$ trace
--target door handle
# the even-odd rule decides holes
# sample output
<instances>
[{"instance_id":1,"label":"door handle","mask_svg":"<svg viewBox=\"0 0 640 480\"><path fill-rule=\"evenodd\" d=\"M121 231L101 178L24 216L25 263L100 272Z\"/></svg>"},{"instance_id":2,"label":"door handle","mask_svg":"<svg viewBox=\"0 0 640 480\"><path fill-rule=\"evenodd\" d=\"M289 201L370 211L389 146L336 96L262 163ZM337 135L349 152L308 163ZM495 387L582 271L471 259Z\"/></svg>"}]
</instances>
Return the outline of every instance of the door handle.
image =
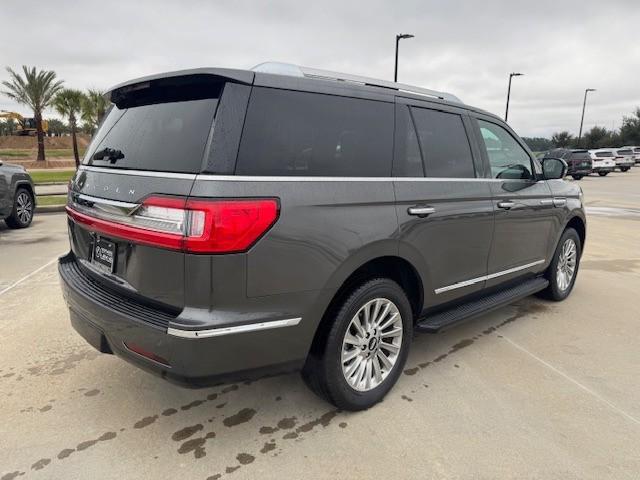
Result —
<instances>
[{"instance_id":1,"label":"door handle","mask_svg":"<svg viewBox=\"0 0 640 480\"><path fill-rule=\"evenodd\" d=\"M508 210L515 206L515 202L507 201L500 201L502 202L498 202L497 206L500 208Z\"/></svg>"},{"instance_id":2,"label":"door handle","mask_svg":"<svg viewBox=\"0 0 640 480\"><path fill-rule=\"evenodd\" d=\"M563 198L557 197L553 199L553 203L554 207L560 207L566 205L567 201L566 198Z\"/></svg>"},{"instance_id":3,"label":"door handle","mask_svg":"<svg viewBox=\"0 0 640 480\"><path fill-rule=\"evenodd\" d=\"M423 206L412 206L414 207L409 207L407 211L409 215L412 215L421 217L425 217L436 212L435 208L431 207Z\"/></svg>"}]
</instances>

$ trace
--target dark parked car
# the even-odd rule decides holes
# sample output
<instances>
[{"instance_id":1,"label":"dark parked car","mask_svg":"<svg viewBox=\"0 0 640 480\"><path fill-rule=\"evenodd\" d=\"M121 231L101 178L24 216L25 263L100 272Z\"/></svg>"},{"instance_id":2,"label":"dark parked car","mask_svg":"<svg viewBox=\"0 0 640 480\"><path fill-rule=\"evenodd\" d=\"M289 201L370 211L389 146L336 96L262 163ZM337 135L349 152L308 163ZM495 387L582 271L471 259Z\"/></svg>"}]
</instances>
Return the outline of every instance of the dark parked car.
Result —
<instances>
[{"instance_id":1,"label":"dark parked car","mask_svg":"<svg viewBox=\"0 0 640 480\"><path fill-rule=\"evenodd\" d=\"M568 170L567 174L571 176L576 180L579 180L585 176L589 175L593 170L592 160L588 150L584 149L572 149L558 148L545 153L545 155L541 158L559 158L564 160L568 166Z\"/></svg>"},{"instance_id":2,"label":"dark parked car","mask_svg":"<svg viewBox=\"0 0 640 480\"><path fill-rule=\"evenodd\" d=\"M7 225L11 228L23 228L27 227L31 224L36 204L35 199L33 182L30 176L22 166L13 164L5 163L0 159L0 220L4 220Z\"/></svg>"},{"instance_id":3,"label":"dark parked car","mask_svg":"<svg viewBox=\"0 0 640 480\"><path fill-rule=\"evenodd\" d=\"M564 300L574 286L585 238L585 218L580 187L563 181L567 163L557 159L538 162L521 139L499 117L466 105L452 95L400 84L292 66L267 64L250 71L211 68L168 73L122 83L109 92L112 105L71 184L67 209L71 251L60 259L59 270L72 324L87 341L102 352L114 353L169 380L194 386L299 369L313 390L342 409L365 409L381 400L397 380L407 357L413 331L436 332L539 291L553 300Z\"/></svg>"}]
</instances>

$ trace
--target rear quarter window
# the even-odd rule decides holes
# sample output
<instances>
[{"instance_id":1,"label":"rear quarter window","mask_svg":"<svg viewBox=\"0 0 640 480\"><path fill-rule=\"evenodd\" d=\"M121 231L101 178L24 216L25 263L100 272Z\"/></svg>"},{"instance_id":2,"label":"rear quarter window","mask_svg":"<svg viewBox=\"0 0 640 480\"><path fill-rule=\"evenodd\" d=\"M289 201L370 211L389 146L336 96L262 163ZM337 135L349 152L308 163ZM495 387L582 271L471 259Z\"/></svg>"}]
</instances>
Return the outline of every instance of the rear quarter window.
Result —
<instances>
[{"instance_id":1,"label":"rear quarter window","mask_svg":"<svg viewBox=\"0 0 640 480\"><path fill-rule=\"evenodd\" d=\"M356 176L363 177L390 176L392 159L394 121L392 103L313 93L254 87L250 100L236 166L236 175L278 176Z\"/></svg>"}]
</instances>

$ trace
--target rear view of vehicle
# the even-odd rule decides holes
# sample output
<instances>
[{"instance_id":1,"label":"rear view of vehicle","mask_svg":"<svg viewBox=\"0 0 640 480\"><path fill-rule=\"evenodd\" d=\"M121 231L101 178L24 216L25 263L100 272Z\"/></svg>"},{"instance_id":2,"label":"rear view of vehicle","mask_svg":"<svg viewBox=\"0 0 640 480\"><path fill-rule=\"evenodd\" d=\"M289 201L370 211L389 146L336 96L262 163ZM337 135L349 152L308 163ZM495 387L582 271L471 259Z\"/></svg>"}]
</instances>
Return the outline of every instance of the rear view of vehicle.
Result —
<instances>
[{"instance_id":1,"label":"rear view of vehicle","mask_svg":"<svg viewBox=\"0 0 640 480\"><path fill-rule=\"evenodd\" d=\"M616 165L614 151L610 149L596 149L592 150L588 150L592 160L592 171L599 174L601 176L605 176L616 169Z\"/></svg>"},{"instance_id":2,"label":"rear view of vehicle","mask_svg":"<svg viewBox=\"0 0 640 480\"><path fill-rule=\"evenodd\" d=\"M592 171L592 159L587 150L579 149L564 149L560 148L549 151L541 158L558 158L562 159L567 163L568 167L567 175L572 176L575 180L579 180L585 176L589 175Z\"/></svg>"},{"instance_id":3,"label":"rear view of vehicle","mask_svg":"<svg viewBox=\"0 0 640 480\"><path fill-rule=\"evenodd\" d=\"M621 172L627 172L631 167L635 165L635 158L633 150L628 148L623 148L614 150L616 166Z\"/></svg>"},{"instance_id":4,"label":"rear view of vehicle","mask_svg":"<svg viewBox=\"0 0 640 480\"><path fill-rule=\"evenodd\" d=\"M224 371L242 370L243 365L231 365L221 349L212 350L206 340L193 342L205 324L228 322L229 318L216 318L211 311L212 301L222 305L244 295L244 256L238 253L246 250L271 227L278 217L278 198L258 198L249 194L238 199L223 188L207 199L190 198L196 176L204 170L225 173L225 159L233 152L230 148L238 119L234 108L236 98L247 97L252 76L250 72L222 71L218 73L197 70L187 75L167 75L117 87L109 95L113 103L85 156L82 167L71 182L67 208L72 251L60 261L59 270L73 325L84 338L102 352L114 353L171 379L184 380L186 363L191 363L189 377L195 383L211 373L211 361ZM228 143L217 141L212 149L213 125ZM225 272L222 284L212 287L212 278L220 271ZM257 313L246 307L241 323ZM227 341L228 348L237 348L233 341ZM250 358L265 359L258 353Z\"/></svg>"}]
</instances>

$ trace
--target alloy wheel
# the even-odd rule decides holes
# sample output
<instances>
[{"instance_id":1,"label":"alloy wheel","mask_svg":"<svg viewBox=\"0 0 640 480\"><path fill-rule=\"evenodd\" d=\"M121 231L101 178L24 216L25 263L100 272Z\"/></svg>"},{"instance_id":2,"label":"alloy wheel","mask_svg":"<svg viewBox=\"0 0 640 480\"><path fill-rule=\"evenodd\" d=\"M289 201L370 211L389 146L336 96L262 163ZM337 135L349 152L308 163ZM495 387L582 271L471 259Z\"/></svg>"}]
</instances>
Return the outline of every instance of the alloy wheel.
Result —
<instances>
[{"instance_id":1,"label":"alloy wheel","mask_svg":"<svg viewBox=\"0 0 640 480\"><path fill-rule=\"evenodd\" d=\"M19 220L23 225L29 223L33 214L33 202L29 194L23 191L19 193L16 199L16 215Z\"/></svg>"},{"instance_id":2,"label":"alloy wheel","mask_svg":"<svg viewBox=\"0 0 640 480\"><path fill-rule=\"evenodd\" d=\"M577 248L573 239L569 238L563 243L557 265L556 279L558 287L561 291L565 291L570 286L575 273L577 258Z\"/></svg>"},{"instance_id":3,"label":"alloy wheel","mask_svg":"<svg viewBox=\"0 0 640 480\"><path fill-rule=\"evenodd\" d=\"M383 298L374 298L361 307L351 320L344 336L341 355L342 372L349 385L355 390L363 392L372 390L381 384L389 374L398 360L403 338L403 323L398 307L390 300Z\"/></svg>"}]
</instances>

